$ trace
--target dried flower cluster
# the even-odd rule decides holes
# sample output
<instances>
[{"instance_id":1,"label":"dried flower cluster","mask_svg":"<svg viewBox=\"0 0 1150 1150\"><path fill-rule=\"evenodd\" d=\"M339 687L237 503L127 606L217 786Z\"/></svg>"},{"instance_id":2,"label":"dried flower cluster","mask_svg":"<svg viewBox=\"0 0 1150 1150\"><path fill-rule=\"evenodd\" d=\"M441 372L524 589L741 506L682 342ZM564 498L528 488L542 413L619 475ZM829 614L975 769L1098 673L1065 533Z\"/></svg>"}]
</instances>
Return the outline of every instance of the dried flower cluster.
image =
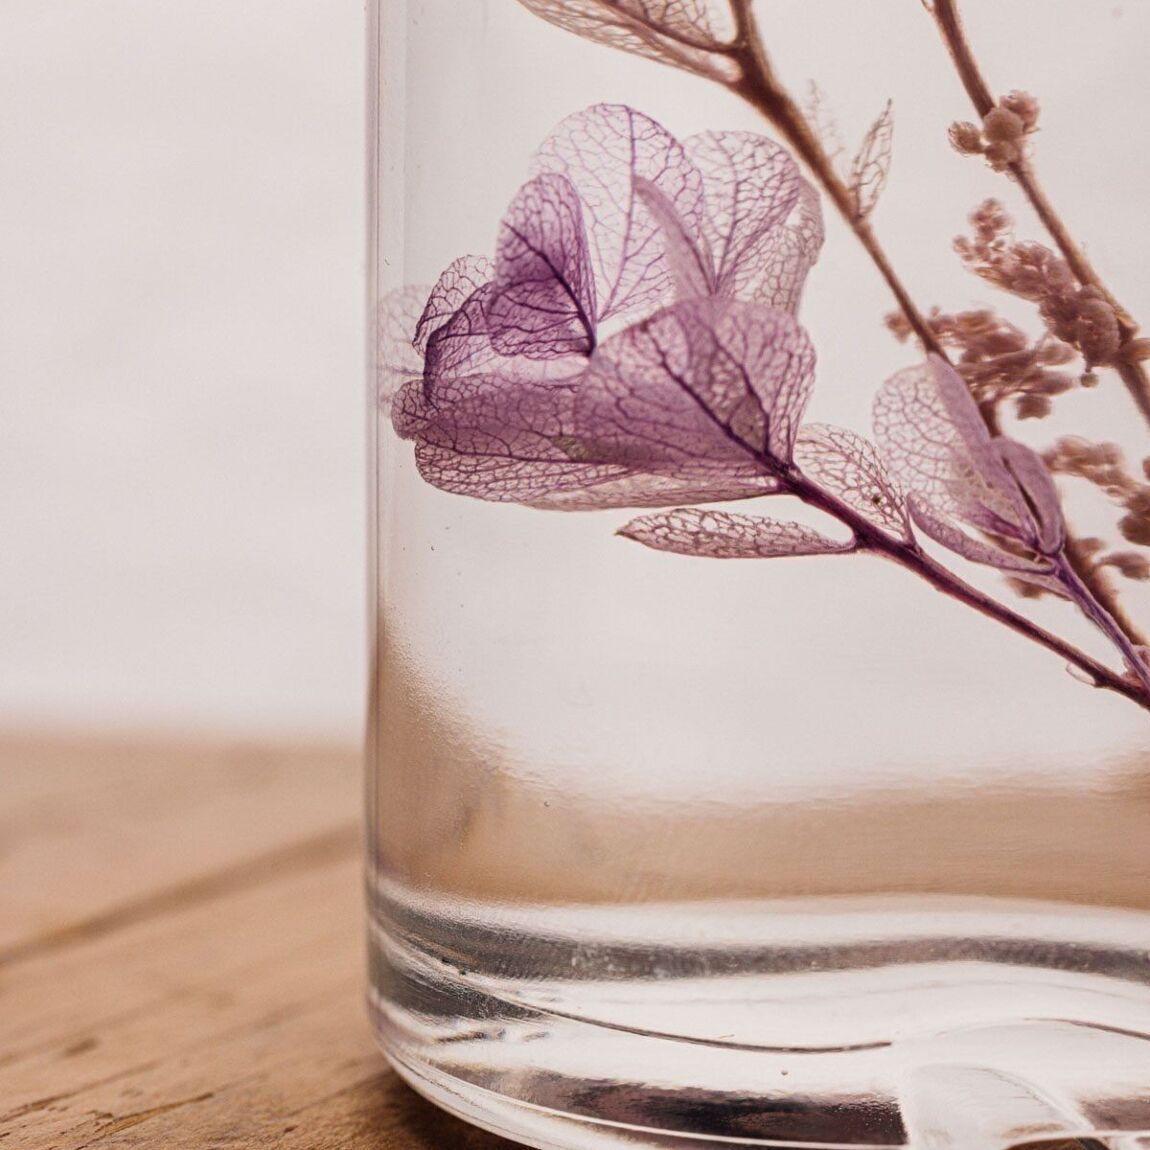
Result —
<instances>
[{"instance_id":1,"label":"dried flower cluster","mask_svg":"<svg viewBox=\"0 0 1150 1150\"><path fill-rule=\"evenodd\" d=\"M1077 373L1063 369L1076 359L1075 349L1049 335L1034 342L1024 331L987 308L949 314L935 308L925 318L941 347L954 352L954 365L966 382L979 407L996 419L999 407L1008 401L1013 401L1015 414L1020 419L1042 418L1050 414L1053 398L1073 388L1077 382ZM887 316L888 327L903 342L914 334L901 312Z\"/></svg>"},{"instance_id":2,"label":"dried flower cluster","mask_svg":"<svg viewBox=\"0 0 1150 1150\"><path fill-rule=\"evenodd\" d=\"M1040 109L1037 100L1027 92L1015 91L1005 96L985 114L980 125L967 121L954 122L949 129L949 136L952 146L963 155L982 155L995 171L1005 171L1020 163L1025 155L1026 138L1037 130Z\"/></svg>"},{"instance_id":3,"label":"dried flower cluster","mask_svg":"<svg viewBox=\"0 0 1150 1150\"><path fill-rule=\"evenodd\" d=\"M956 238L954 248L966 266L979 277L1010 294L1037 304L1043 321L1054 338L1078 351L1089 369L1116 362L1123 347L1122 333L1116 310L1100 289L1092 285L1080 286L1064 258L1040 243L1014 239L1014 221L999 201L991 199L981 204L971 215L972 236Z\"/></svg>"}]
</instances>

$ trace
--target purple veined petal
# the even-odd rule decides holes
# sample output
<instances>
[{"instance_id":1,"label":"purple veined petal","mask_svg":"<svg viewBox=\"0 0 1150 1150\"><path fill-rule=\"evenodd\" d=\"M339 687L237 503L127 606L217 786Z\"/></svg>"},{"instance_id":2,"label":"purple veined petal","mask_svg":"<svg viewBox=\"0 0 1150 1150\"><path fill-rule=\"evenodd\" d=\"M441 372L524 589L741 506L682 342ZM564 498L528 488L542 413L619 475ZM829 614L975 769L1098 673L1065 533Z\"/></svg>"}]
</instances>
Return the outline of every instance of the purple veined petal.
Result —
<instances>
[{"instance_id":1,"label":"purple veined petal","mask_svg":"<svg viewBox=\"0 0 1150 1150\"><path fill-rule=\"evenodd\" d=\"M546 172L523 185L508 210L500 230L495 273L485 305L491 344L500 355L547 359L576 354L589 354L595 343L596 299L582 205L574 185L563 175Z\"/></svg>"},{"instance_id":2,"label":"purple veined petal","mask_svg":"<svg viewBox=\"0 0 1150 1150\"><path fill-rule=\"evenodd\" d=\"M423 478L442 490L495 502L530 503L557 492L580 489L625 475L627 469L616 464L600 464L574 456L569 449L572 397L571 386L503 379L494 376L471 376L453 381L431 402L418 382L407 385L396 399L392 413L395 429L402 438L415 440L417 465Z\"/></svg>"},{"instance_id":3,"label":"purple veined petal","mask_svg":"<svg viewBox=\"0 0 1150 1150\"><path fill-rule=\"evenodd\" d=\"M806 333L785 312L730 300L685 300L618 334L599 348L575 399L576 438L590 446L597 458L614 460L645 470L656 471L689 463L735 464L756 462L766 471L790 460L796 433L813 383L814 352Z\"/></svg>"},{"instance_id":4,"label":"purple veined petal","mask_svg":"<svg viewBox=\"0 0 1150 1150\"><path fill-rule=\"evenodd\" d=\"M629 322L670 300L671 285L662 232L637 196L636 180L645 180L657 187L673 207L689 234L698 235L704 215L703 179L680 143L657 122L624 105L597 104L564 120L541 147L535 159L534 171L564 174L574 184L583 203L597 295L598 321Z\"/></svg>"},{"instance_id":5,"label":"purple veined petal","mask_svg":"<svg viewBox=\"0 0 1150 1150\"><path fill-rule=\"evenodd\" d=\"M913 492L908 498L908 506L914 523L924 534L950 551L973 563L990 566L1009 574L1030 577L1050 574L1052 567L1044 559L1031 559L1009 553L988 540L977 538L969 534L951 519L939 513L929 502Z\"/></svg>"},{"instance_id":6,"label":"purple veined petal","mask_svg":"<svg viewBox=\"0 0 1150 1150\"><path fill-rule=\"evenodd\" d=\"M697 508L680 508L672 511L639 517L622 528L618 534L657 550L699 557L726 559L759 559L848 553L854 548L853 542L839 543L802 524Z\"/></svg>"},{"instance_id":7,"label":"purple veined petal","mask_svg":"<svg viewBox=\"0 0 1150 1150\"><path fill-rule=\"evenodd\" d=\"M740 289L749 298L794 313L798 310L806 280L821 251L825 237L825 228L819 195L812 185L802 179L795 206L788 221L764 235L756 263L746 262L747 267L760 269L750 280L744 281Z\"/></svg>"},{"instance_id":8,"label":"purple veined petal","mask_svg":"<svg viewBox=\"0 0 1150 1150\"><path fill-rule=\"evenodd\" d=\"M486 305L493 291L492 285L485 285L472 294L447 322L438 328L429 338L424 363L424 388L429 397L433 395L441 385L449 387L454 380L495 370L501 358L493 346L490 336Z\"/></svg>"},{"instance_id":9,"label":"purple veined petal","mask_svg":"<svg viewBox=\"0 0 1150 1150\"><path fill-rule=\"evenodd\" d=\"M731 10L720 0L520 0L524 7L552 24L590 40L716 80L734 80L738 78L737 68L732 61L715 51L734 36Z\"/></svg>"},{"instance_id":10,"label":"purple veined petal","mask_svg":"<svg viewBox=\"0 0 1150 1150\"><path fill-rule=\"evenodd\" d=\"M646 180L636 179L635 192L662 231L665 255L676 295L680 298L692 298L716 294L716 279L709 248L704 241L691 236L671 203L655 185Z\"/></svg>"},{"instance_id":11,"label":"purple veined petal","mask_svg":"<svg viewBox=\"0 0 1150 1150\"><path fill-rule=\"evenodd\" d=\"M742 471L724 468L710 473L703 469L684 468L680 474L653 473L636 471L582 488L555 492L533 501L532 506L549 510L584 511L624 508L672 507L687 504L724 503L759 498L778 493L781 485L775 480L748 467Z\"/></svg>"},{"instance_id":12,"label":"purple veined petal","mask_svg":"<svg viewBox=\"0 0 1150 1150\"><path fill-rule=\"evenodd\" d=\"M414 346L421 355L426 353L431 336L448 322L475 292L491 280L494 274L494 265L488 257L468 255L455 260L441 275L437 283L431 290L414 329Z\"/></svg>"},{"instance_id":13,"label":"purple veined petal","mask_svg":"<svg viewBox=\"0 0 1150 1150\"><path fill-rule=\"evenodd\" d=\"M685 140L687 153L703 175L706 211L702 230L714 260L716 292L744 299L756 298L764 271L770 233L784 224L795 207L804 182L794 160L784 148L762 135L746 132L706 132Z\"/></svg>"},{"instance_id":14,"label":"purple veined petal","mask_svg":"<svg viewBox=\"0 0 1150 1150\"><path fill-rule=\"evenodd\" d=\"M378 394L381 405L386 409L400 389L409 381L421 377L423 373L423 359L413 345L412 338L429 289L411 285L388 294L379 302L376 359Z\"/></svg>"},{"instance_id":15,"label":"purple veined petal","mask_svg":"<svg viewBox=\"0 0 1150 1150\"><path fill-rule=\"evenodd\" d=\"M1033 520L1037 529L1033 545L1040 554L1053 555L1062 550L1066 540L1066 529L1059 497L1053 477L1042 459L1031 449L1016 441L1003 437L994 441L999 456L1018 484L1030 505Z\"/></svg>"},{"instance_id":16,"label":"purple veined petal","mask_svg":"<svg viewBox=\"0 0 1150 1150\"><path fill-rule=\"evenodd\" d=\"M963 379L944 361L932 355L928 362L897 373L880 388L874 407L874 426L884 461L903 489L924 499L943 515L954 517L979 529L1029 544L1037 533L1031 513L1013 476L1003 464Z\"/></svg>"},{"instance_id":17,"label":"purple veined petal","mask_svg":"<svg viewBox=\"0 0 1150 1150\"><path fill-rule=\"evenodd\" d=\"M806 424L800 429L795 446L794 460L805 475L865 517L869 522L891 535L906 541L912 538L908 512L903 495L887 472L873 443L848 429L822 424Z\"/></svg>"}]
</instances>

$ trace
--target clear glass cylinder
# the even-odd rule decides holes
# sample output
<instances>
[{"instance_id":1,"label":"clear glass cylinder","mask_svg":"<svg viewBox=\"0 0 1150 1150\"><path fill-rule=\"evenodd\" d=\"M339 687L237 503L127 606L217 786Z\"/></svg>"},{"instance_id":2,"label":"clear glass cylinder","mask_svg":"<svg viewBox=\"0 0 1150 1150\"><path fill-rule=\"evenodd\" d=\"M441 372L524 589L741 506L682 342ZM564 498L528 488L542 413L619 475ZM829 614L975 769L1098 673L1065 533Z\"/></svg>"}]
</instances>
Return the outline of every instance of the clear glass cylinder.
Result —
<instances>
[{"instance_id":1,"label":"clear glass cylinder","mask_svg":"<svg viewBox=\"0 0 1150 1150\"><path fill-rule=\"evenodd\" d=\"M863 5L831 0L385 0L370 7L373 631L369 803L373 1015L386 1053L415 1088L471 1121L536 1147L1001 1146L1081 1139L1130 1150L1150 1135L1150 594L1150 389L1136 319L1150 313L1150 248L1141 220L1150 163L1133 141L1149 100L1150 6L1076 0Z\"/></svg>"}]
</instances>

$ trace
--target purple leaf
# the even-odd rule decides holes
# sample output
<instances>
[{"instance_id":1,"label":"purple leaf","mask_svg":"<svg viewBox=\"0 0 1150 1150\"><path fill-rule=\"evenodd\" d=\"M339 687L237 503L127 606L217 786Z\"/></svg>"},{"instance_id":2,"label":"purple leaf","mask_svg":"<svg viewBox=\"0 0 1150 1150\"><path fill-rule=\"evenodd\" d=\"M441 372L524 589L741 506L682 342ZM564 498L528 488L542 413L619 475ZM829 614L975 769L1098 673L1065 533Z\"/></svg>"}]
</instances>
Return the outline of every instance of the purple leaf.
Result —
<instances>
[{"instance_id":1,"label":"purple leaf","mask_svg":"<svg viewBox=\"0 0 1150 1150\"><path fill-rule=\"evenodd\" d=\"M717 50L734 36L730 12L726 5L709 0L519 0L527 9L553 24L591 40L712 78L737 79L737 67Z\"/></svg>"},{"instance_id":2,"label":"purple leaf","mask_svg":"<svg viewBox=\"0 0 1150 1150\"><path fill-rule=\"evenodd\" d=\"M582 489L559 491L532 501L531 506L543 509L574 511L583 511L620 508L666 507L684 504L723 503L757 498L777 493L780 489L778 481L759 473L707 475L693 474L690 466L683 466L681 474L633 472L621 478L613 478Z\"/></svg>"},{"instance_id":3,"label":"purple leaf","mask_svg":"<svg viewBox=\"0 0 1150 1150\"><path fill-rule=\"evenodd\" d=\"M573 458L568 448L573 388L569 385L508 380L489 375L459 378L441 387L435 402L429 402L419 384L409 384L398 396L392 413L398 435L416 440L416 460L422 477L441 489L491 501L528 503L556 492L579 489L626 474L625 467Z\"/></svg>"},{"instance_id":4,"label":"purple leaf","mask_svg":"<svg viewBox=\"0 0 1150 1150\"><path fill-rule=\"evenodd\" d=\"M992 439L963 380L945 361L933 356L927 363L896 374L879 391L875 406L875 428L886 463L905 490L912 495L911 508L916 523L932 538L966 557L1011 571L1019 560L1005 550L971 539L960 525L1009 541L1041 556L1053 555L1063 546L1064 530L1056 492L1043 464L1028 449L1004 439Z\"/></svg>"},{"instance_id":5,"label":"purple leaf","mask_svg":"<svg viewBox=\"0 0 1150 1150\"><path fill-rule=\"evenodd\" d=\"M639 517L620 530L619 534L653 549L700 557L729 559L789 557L844 553L853 550L853 543L839 543L802 524L696 508L681 508L667 512Z\"/></svg>"},{"instance_id":6,"label":"purple leaf","mask_svg":"<svg viewBox=\"0 0 1150 1150\"><path fill-rule=\"evenodd\" d=\"M695 298L716 294L716 279L709 249L689 233L671 203L655 185L638 178L634 183L637 195L661 230L668 269L678 298Z\"/></svg>"},{"instance_id":7,"label":"purple leaf","mask_svg":"<svg viewBox=\"0 0 1150 1150\"><path fill-rule=\"evenodd\" d=\"M684 142L688 155L703 174L706 205L703 233L714 261L716 293L746 299L758 298L766 264L764 257L771 248L769 235L786 222L797 202L803 182L796 164L785 149L762 135L745 132L705 132Z\"/></svg>"},{"instance_id":8,"label":"purple leaf","mask_svg":"<svg viewBox=\"0 0 1150 1150\"><path fill-rule=\"evenodd\" d=\"M520 189L504 218L500 233L495 275L485 305L492 345L500 355L546 359L575 354L589 354L595 343L595 299L582 206L577 191L565 176L549 173L534 178Z\"/></svg>"},{"instance_id":9,"label":"purple leaf","mask_svg":"<svg viewBox=\"0 0 1150 1150\"><path fill-rule=\"evenodd\" d=\"M818 192L803 179L795 206L787 222L771 231L762 242L760 272L748 287L758 301L795 313L798 309L805 282L819 255L824 241L825 229Z\"/></svg>"},{"instance_id":10,"label":"purple leaf","mask_svg":"<svg viewBox=\"0 0 1150 1150\"><path fill-rule=\"evenodd\" d=\"M411 380L420 378L423 373L423 359L412 344L412 334L421 313L429 289L413 286L395 291L385 296L380 303L378 311L376 362L379 402L386 408L404 385Z\"/></svg>"},{"instance_id":11,"label":"purple leaf","mask_svg":"<svg viewBox=\"0 0 1150 1150\"><path fill-rule=\"evenodd\" d=\"M721 470L742 464L767 469L790 460L798 427L813 381L814 353L806 333L784 312L738 301L696 300L681 302L603 343L578 394L575 409L577 437L598 456L649 470L704 463Z\"/></svg>"},{"instance_id":12,"label":"purple leaf","mask_svg":"<svg viewBox=\"0 0 1150 1150\"><path fill-rule=\"evenodd\" d=\"M800 431L795 445L795 462L806 475L885 532L908 542L912 537L906 505L901 493L886 471L875 447L870 441L846 429L827 425L805 424Z\"/></svg>"},{"instance_id":13,"label":"purple leaf","mask_svg":"<svg viewBox=\"0 0 1150 1150\"><path fill-rule=\"evenodd\" d=\"M1045 559L1033 559L1012 554L985 539L972 536L953 520L943 516L926 500L912 493L907 500L913 522L931 539L971 562L992 566L1010 574L1031 575L1051 571L1051 565Z\"/></svg>"},{"instance_id":14,"label":"purple leaf","mask_svg":"<svg viewBox=\"0 0 1150 1150\"><path fill-rule=\"evenodd\" d=\"M1000 458L1012 475L1029 503L1034 520L1038 527L1038 550L1044 554L1055 554L1065 545L1066 531L1059 497L1052 475L1044 462L1034 451L1022 444L1007 438L998 438L995 442Z\"/></svg>"},{"instance_id":15,"label":"purple leaf","mask_svg":"<svg viewBox=\"0 0 1150 1150\"><path fill-rule=\"evenodd\" d=\"M426 353L430 338L438 329L445 325L473 294L492 279L495 270L492 261L484 256L464 256L454 261L442 274L428 297L414 330L414 346L422 354Z\"/></svg>"},{"instance_id":16,"label":"purple leaf","mask_svg":"<svg viewBox=\"0 0 1150 1150\"><path fill-rule=\"evenodd\" d=\"M674 209L689 235L698 235L703 216L702 178L680 143L656 122L625 106L600 104L569 117L554 131L536 155L535 171L565 175L576 188L584 209L600 322L612 319L630 322L670 299L671 282L664 251L664 235L638 197L635 184L642 179L657 187Z\"/></svg>"}]
</instances>

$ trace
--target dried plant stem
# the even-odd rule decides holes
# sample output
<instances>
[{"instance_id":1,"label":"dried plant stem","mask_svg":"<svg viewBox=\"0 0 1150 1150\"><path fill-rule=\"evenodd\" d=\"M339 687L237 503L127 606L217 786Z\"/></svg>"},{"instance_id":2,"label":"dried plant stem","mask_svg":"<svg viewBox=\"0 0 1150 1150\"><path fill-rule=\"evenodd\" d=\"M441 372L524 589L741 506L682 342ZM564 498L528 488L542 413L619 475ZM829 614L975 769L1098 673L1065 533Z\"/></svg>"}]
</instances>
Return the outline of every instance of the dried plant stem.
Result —
<instances>
[{"instance_id":1,"label":"dried plant stem","mask_svg":"<svg viewBox=\"0 0 1150 1150\"><path fill-rule=\"evenodd\" d=\"M751 6L752 0L730 0L736 23L736 37L728 52L741 66L741 79L729 85L768 120L797 153L838 210L890 288L905 319L924 348L944 358L949 358L896 272L868 221L858 216L854 199L805 114L778 80L769 59ZM1084 550L1071 535L1065 552L1079 580L1131 643L1144 645L1144 638L1122 608L1111 583L1097 567L1092 566ZM987 421L993 434L999 433L992 421ZM1141 373L1139 365L1130 366ZM949 0L941 0L949 8Z\"/></svg>"},{"instance_id":2,"label":"dried plant stem","mask_svg":"<svg viewBox=\"0 0 1150 1150\"><path fill-rule=\"evenodd\" d=\"M1121 651L1135 669L1137 681L1118 674L1069 643L965 582L931 557L915 541L906 542L890 537L853 509L805 477L792 467L779 475L788 491L805 503L830 515L851 529L855 537L857 550L876 554L888 559L917 575L941 593L973 609L1051 651L1089 677L1096 687L1114 691L1150 711L1150 677L1129 640L1121 632L1067 563L1060 566L1059 573L1082 610Z\"/></svg>"},{"instance_id":3,"label":"dried plant stem","mask_svg":"<svg viewBox=\"0 0 1150 1150\"><path fill-rule=\"evenodd\" d=\"M1137 334L1138 326L1105 285L1045 192L1029 159L1024 156L1007 169L1020 188L1080 284L1096 288L1103 293L1115 311L1124 345ZM975 57L964 27L957 0L934 0L930 10L973 107L980 118L984 118L997 103ZM1125 634L1136 643L1144 645L1147 640L1123 609L1109 579L1089 565L1076 547L1068 551L1076 573ZM1150 424L1150 380L1141 362L1121 357L1114 366L1143 418Z\"/></svg>"},{"instance_id":4,"label":"dried plant stem","mask_svg":"<svg viewBox=\"0 0 1150 1150\"><path fill-rule=\"evenodd\" d=\"M1137 334L1138 326L1105 285L1045 192L1029 159L1024 157L1006 166L1080 284L1094 287L1101 291L1114 309L1125 344ZM979 117L984 118L997 103L979 67L965 30L956 0L935 0L931 11L967 94ZM1140 362L1123 359L1115 367L1144 419L1150 424L1150 378Z\"/></svg>"}]
</instances>

